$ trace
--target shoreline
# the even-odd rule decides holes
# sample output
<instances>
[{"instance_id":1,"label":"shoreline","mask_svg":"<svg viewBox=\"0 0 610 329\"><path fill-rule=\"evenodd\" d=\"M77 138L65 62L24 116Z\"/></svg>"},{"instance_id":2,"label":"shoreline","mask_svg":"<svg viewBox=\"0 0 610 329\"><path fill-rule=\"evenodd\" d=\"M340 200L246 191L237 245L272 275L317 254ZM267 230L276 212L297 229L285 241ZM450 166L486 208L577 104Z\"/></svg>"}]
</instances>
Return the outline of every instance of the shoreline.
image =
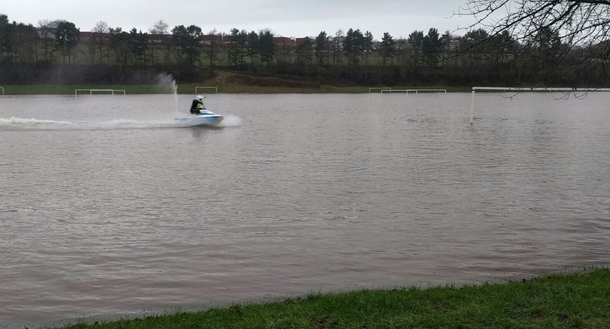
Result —
<instances>
[{"instance_id":1,"label":"shoreline","mask_svg":"<svg viewBox=\"0 0 610 329\"><path fill-rule=\"evenodd\" d=\"M177 85L177 94L194 95L198 93L205 94L215 94L212 89L195 91L197 87L207 87L216 88L218 94L358 94L379 93L383 87L404 94L408 89L410 94L427 89L435 93L443 93L446 89L446 93L463 92L471 92L471 87L425 86L395 86L391 87L345 86L338 86L322 85L318 88L312 87L264 86L244 85L224 85L216 86L190 83ZM78 95L86 95L88 90L93 89L96 95L110 94L113 89L117 95L122 95L124 90L125 95L156 94L172 94L173 86L143 85L52 85L45 84L41 85L0 85L3 89L3 95L0 88L0 96L58 95L74 96L77 89L83 89L78 91Z\"/></svg>"},{"instance_id":2,"label":"shoreline","mask_svg":"<svg viewBox=\"0 0 610 329\"><path fill-rule=\"evenodd\" d=\"M538 328L572 327L610 328L610 268L595 268L581 271L546 275L522 280L459 286L449 285L426 288L409 287L384 290L366 290L325 294L317 294L265 303L243 304L197 311L166 313L139 318L113 321L97 321L93 323L79 323L53 328L76 329L95 328L99 329L122 328L345 328L408 328L415 327L444 328Z\"/></svg>"}]
</instances>

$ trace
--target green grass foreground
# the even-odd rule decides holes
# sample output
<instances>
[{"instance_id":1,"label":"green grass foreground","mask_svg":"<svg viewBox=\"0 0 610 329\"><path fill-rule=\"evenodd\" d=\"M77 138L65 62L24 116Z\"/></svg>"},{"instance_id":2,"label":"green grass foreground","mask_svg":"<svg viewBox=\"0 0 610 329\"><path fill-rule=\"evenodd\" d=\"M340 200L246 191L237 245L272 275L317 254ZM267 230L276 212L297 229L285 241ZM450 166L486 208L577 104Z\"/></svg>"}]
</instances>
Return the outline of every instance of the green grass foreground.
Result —
<instances>
[{"instance_id":1,"label":"green grass foreground","mask_svg":"<svg viewBox=\"0 0 610 329\"><path fill-rule=\"evenodd\" d=\"M332 294L317 295L263 304L241 305L189 313L185 312L148 317L144 319L121 320L114 322L74 325L63 328L140 328L144 329L159 328L610 328L610 269L598 269L593 271L570 274L551 275L530 280L456 287L451 286L422 289L414 288L386 290L370 290Z\"/></svg>"}]
</instances>

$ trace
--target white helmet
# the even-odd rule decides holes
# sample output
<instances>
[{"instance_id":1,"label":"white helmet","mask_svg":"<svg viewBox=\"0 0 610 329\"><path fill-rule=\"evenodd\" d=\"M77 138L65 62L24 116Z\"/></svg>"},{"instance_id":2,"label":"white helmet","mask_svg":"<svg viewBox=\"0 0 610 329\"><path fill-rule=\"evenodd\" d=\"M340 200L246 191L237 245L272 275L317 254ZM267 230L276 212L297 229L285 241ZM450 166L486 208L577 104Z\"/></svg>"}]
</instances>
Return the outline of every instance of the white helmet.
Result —
<instances>
[{"instance_id":1,"label":"white helmet","mask_svg":"<svg viewBox=\"0 0 610 329\"><path fill-rule=\"evenodd\" d=\"M197 95L196 98L196 100L201 101L205 98L201 95Z\"/></svg>"}]
</instances>

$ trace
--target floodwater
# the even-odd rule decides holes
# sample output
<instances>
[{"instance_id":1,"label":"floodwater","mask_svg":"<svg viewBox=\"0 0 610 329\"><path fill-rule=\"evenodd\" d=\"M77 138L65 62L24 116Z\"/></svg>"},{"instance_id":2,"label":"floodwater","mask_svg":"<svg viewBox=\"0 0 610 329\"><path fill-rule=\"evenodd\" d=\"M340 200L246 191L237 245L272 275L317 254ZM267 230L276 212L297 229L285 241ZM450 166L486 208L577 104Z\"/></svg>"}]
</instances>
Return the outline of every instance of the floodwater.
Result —
<instances>
[{"instance_id":1,"label":"floodwater","mask_svg":"<svg viewBox=\"0 0 610 329\"><path fill-rule=\"evenodd\" d=\"M610 95L593 93L585 99L556 100L557 94L519 94L511 100L492 93L476 95L474 125L469 125L470 93L403 95L209 95L206 100L207 109L226 115L223 128L174 128L174 116L185 115L192 96L155 95L151 96L0 96L0 328L62 324L78 319L94 320L161 312L349 289L473 282L526 277L543 273L610 263Z\"/></svg>"}]
</instances>

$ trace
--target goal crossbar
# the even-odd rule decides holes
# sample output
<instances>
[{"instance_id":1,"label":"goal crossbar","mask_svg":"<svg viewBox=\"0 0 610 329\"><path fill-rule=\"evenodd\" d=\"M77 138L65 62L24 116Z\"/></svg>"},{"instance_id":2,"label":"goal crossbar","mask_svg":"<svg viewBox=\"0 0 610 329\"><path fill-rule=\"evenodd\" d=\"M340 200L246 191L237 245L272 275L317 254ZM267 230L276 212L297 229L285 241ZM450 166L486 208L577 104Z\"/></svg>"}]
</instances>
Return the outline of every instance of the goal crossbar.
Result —
<instances>
[{"instance_id":1,"label":"goal crossbar","mask_svg":"<svg viewBox=\"0 0 610 329\"><path fill-rule=\"evenodd\" d=\"M504 91L521 92L584 92L610 92L610 88L583 88L561 87L551 87L547 88L541 87L472 87L471 105L470 118L470 123L472 126L473 122L474 103L476 91L493 91L500 92Z\"/></svg>"},{"instance_id":2,"label":"goal crossbar","mask_svg":"<svg viewBox=\"0 0 610 329\"><path fill-rule=\"evenodd\" d=\"M75 97L79 96L78 95L78 91L83 92L89 91L89 95L93 95L94 92L108 92L112 94L113 95L115 95L115 93L121 93L124 95L126 95L126 90L108 89L75 89Z\"/></svg>"},{"instance_id":3,"label":"goal crossbar","mask_svg":"<svg viewBox=\"0 0 610 329\"><path fill-rule=\"evenodd\" d=\"M195 87L195 93L197 94L199 89L213 89L215 94L216 92L217 94L217 87Z\"/></svg>"},{"instance_id":4,"label":"goal crossbar","mask_svg":"<svg viewBox=\"0 0 610 329\"><path fill-rule=\"evenodd\" d=\"M445 89L417 89L418 92L441 92L446 94L447 92L447 90Z\"/></svg>"},{"instance_id":5,"label":"goal crossbar","mask_svg":"<svg viewBox=\"0 0 610 329\"><path fill-rule=\"evenodd\" d=\"M422 88L416 89L393 89L390 87L386 87L388 88L369 88L369 92L370 94L372 90L380 90L381 95L382 94L387 93L399 93L397 92L404 93L415 92L416 94L420 92L436 92L447 93L447 89Z\"/></svg>"},{"instance_id":6,"label":"goal crossbar","mask_svg":"<svg viewBox=\"0 0 610 329\"><path fill-rule=\"evenodd\" d=\"M417 90L415 89L382 89L381 91L382 95L384 93L404 93L413 92L417 93Z\"/></svg>"}]
</instances>

